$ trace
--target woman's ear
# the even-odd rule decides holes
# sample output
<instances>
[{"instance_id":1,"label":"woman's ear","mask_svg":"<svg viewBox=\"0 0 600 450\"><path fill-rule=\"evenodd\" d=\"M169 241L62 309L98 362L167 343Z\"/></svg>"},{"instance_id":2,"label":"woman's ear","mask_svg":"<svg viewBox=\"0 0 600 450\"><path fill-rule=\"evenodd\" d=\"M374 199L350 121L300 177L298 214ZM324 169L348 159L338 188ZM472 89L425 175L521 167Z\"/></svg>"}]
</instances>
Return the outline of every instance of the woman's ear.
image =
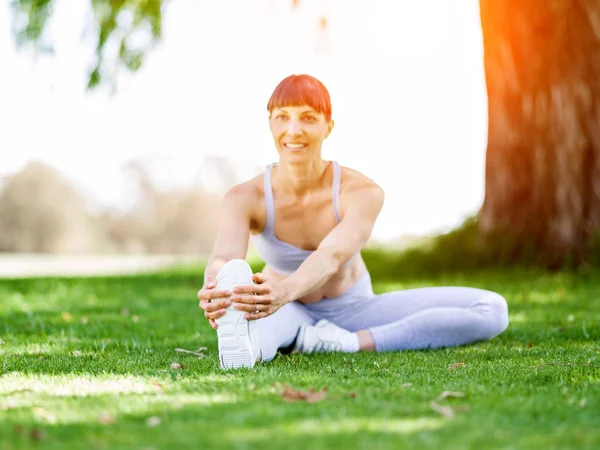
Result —
<instances>
[{"instance_id":1,"label":"woman's ear","mask_svg":"<svg viewBox=\"0 0 600 450\"><path fill-rule=\"evenodd\" d=\"M327 129L327 130L325 138L329 137L330 134L333 129L335 124L333 119L332 119L328 122Z\"/></svg>"}]
</instances>

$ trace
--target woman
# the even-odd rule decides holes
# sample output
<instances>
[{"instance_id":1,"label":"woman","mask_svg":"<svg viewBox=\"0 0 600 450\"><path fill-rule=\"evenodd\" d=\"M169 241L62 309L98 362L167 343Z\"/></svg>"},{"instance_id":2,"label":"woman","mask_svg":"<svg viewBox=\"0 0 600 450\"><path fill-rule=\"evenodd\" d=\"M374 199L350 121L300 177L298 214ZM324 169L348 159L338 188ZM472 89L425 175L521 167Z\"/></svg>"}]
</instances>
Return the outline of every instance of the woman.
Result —
<instances>
[{"instance_id":1,"label":"woman","mask_svg":"<svg viewBox=\"0 0 600 450\"><path fill-rule=\"evenodd\" d=\"M508 326L508 312L506 300L497 293L467 287L437 287L406 290L374 295L370 275L360 253L369 238L384 201L384 192L375 182L358 172L322 158L322 144L334 127L329 93L320 81L308 75L293 75L286 78L277 86L268 103L269 123L280 161L268 167L265 173L232 188L223 199L218 234L212 255L205 271L204 286L199 292L200 306L218 334L220 361L222 368L253 367L256 361L270 361L279 350L310 353L316 351L389 351L432 348L463 345L493 338ZM245 260L250 236L266 265L262 273L253 274Z\"/></svg>"}]
</instances>

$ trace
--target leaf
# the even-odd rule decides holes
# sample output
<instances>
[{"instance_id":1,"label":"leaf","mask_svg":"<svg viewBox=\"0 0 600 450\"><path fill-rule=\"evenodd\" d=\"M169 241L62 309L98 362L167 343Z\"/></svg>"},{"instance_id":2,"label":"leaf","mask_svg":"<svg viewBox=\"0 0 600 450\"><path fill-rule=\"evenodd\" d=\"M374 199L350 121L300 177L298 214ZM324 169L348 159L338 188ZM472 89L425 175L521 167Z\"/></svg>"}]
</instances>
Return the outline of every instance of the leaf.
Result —
<instances>
[{"instance_id":1,"label":"leaf","mask_svg":"<svg viewBox=\"0 0 600 450\"><path fill-rule=\"evenodd\" d=\"M328 22L326 17L321 17L319 20L319 24L320 28L324 31L326 31L328 26Z\"/></svg>"},{"instance_id":2,"label":"leaf","mask_svg":"<svg viewBox=\"0 0 600 450\"><path fill-rule=\"evenodd\" d=\"M400 386L404 388L405 388L413 386L413 384L411 383L405 383Z\"/></svg>"},{"instance_id":3,"label":"leaf","mask_svg":"<svg viewBox=\"0 0 600 450\"><path fill-rule=\"evenodd\" d=\"M458 397L460 398L465 397L465 393L461 392L451 391L444 391L438 396L437 401L438 401L451 397Z\"/></svg>"},{"instance_id":4,"label":"leaf","mask_svg":"<svg viewBox=\"0 0 600 450\"><path fill-rule=\"evenodd\" d=\"M582 324L582 330L583 334L587 340L588 338L589 340L589 336L590 337L586 329L586 321L584 320Z\"/></svg>"},{"instance_id":5,"label":"leaf","mask_svg":"<svg viewBox=\"0 0 600 450\"><path fill-rule=\"evenodd\" d=\"M464 367L465 365L465 363L463 362L457 362L448 367L448 370L453 370L459 367Z\"/></svg>"},{"instance_id":6,"label":"leaf","mask_svg":"<svg viewBox=\"0 0 600 450\"><path fill-rule=\"evenodd\" d=\"M321 401L325 399L326 397L327 388L325 386L322 390L318 391L312 388L307 391L303 391L294 389L286 385L282 391L278 393L283 399L289 402L298 400L305 401L309 403L313 403Z\"/></svg>"},{"instance_id":7,"label":"leaf","mask_svg":"<svg viewBox=\"0 0 600 450\"><path fill-rule=\"evenodd\" d=\"M439 405L436 401L432 400L429 405L436 412L447 418L452 418L456 415L454 411L451 407L447 406L443 406Z\"/></svg>"},{"instance_id":8,"label":"leaf","mask_svg":"<svg viewBox=\"0 0 600 450\"><path fill-rule=\"evenodd\" d=\"M173 362L170 366L171 369L174 370L180 370L182 369L182 365L176 362Z\"/></svg>"},{"instance_id":9,"label":"leaf","mask_svg":"<svg viewBox=\"0 0 600 450\"><path fill-rule=\"evenodd\" d=\"M35 407L31 410L34 416L37 420L42 420L47 422L51 424L55 424L56 422L56 416L44 408L40 407Z\"/></svg>"},{"instance_id":10,"label":"leaf","mask_svg":"<svg viewBox=\"0 0 600 450\"><path fill-rule=\"evenodd\" d=\"M99 416L98 420L100 424L107 425L112 424L116 422L116 420L113 416L108 413L103 413Z\"/></svg>"},{"instance_id":11,"label":"leaf","mask_svg":"<svg viewBox=\"0 0 600 450\"><path fill-rule=\"evenodd\" d=\"M148 417L146 421L146 425L149 427L155 427L159 425L160 425L161 421L160 417L156 416L150 416L152 417Z\"/></svg>"},{"instance_id":12,"label":"leaf","mask_svg":"<svg viewBox=\"0 0 600 450\"><path fill-rule=\"evenodd\" d=\"M65 311L64 310L61 314L61 317L63 321L68 323L72 322L73 318L71 314L69 312Z\"/></svg>"},{"instance_id":13,"label":"leaf","mask_svg":"<svg viewBox=\"0 0 600 450\"><path fill-rule=\"evenodd\" d=\"M199 358L203 358L206 356L202 352L207 350L207 348L205 347L200 347L198 350L194 351L187 350L182 348L176 348L175 351L178 352L187 354L191 354L196 356Z\"/></svg>"},{"instance_id":14,"label":"leaf","mask_svg":"<svg viewBox=\"0 0 600 450\"><path fill-rule=\"evenodd\" d=\"M41 440L45 438L46 434L44 430L40 428L33 428L30 432L29 437L30 435L30 439L35 440Z\"/></svg>"},{"instance_id":15,"label":"leaf","mask_svg":"<svg viewBox=\"0 0 600 450\"><path fill-rule=\"evenodd\" d=\"M15 424L13 427L13 433L17 434L21 434L23 433L25 429L23 425L19 424Z\"/></svg>"}]
</instances>

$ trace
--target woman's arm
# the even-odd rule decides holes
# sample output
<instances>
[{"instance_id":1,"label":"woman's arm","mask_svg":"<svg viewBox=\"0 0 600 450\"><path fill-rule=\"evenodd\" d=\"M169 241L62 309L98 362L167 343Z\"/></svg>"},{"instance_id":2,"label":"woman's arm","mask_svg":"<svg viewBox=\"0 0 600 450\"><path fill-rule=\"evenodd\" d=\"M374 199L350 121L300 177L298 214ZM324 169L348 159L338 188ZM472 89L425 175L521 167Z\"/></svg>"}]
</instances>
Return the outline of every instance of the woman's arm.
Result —
<instances>
[{"instance_id":1,"label":"woman's arm","mask_svg":"<svg viewBox=\"0 0 600 450\"><path fill-rule=\"evenodd\" d=\"M256 195L249 184L235 185L225 195L222 201L219 216L219 222L217 235L211 256L204 272L204 287L210 279L214 281L218 272L224 264L233 259L245 259L247 253L251 218L251 205L256 203Z\"/></svg>"},{"instance_id":2,"label":"woman's arm","mask_svg":"<svg viewBox=\"0 0 600 450\"><path fill-rule=\"evenodd\" d=\"M355 188L349 187L346 197L343 219L323 240L319 246L300 266L296 271L281 282L281 286L287 301L300 298L324 285L353 255L359 252L366 244L371 235L374 225L383 205L384 197L383 190L373 182L363 182Z\"/></svg>"}]
</instances>

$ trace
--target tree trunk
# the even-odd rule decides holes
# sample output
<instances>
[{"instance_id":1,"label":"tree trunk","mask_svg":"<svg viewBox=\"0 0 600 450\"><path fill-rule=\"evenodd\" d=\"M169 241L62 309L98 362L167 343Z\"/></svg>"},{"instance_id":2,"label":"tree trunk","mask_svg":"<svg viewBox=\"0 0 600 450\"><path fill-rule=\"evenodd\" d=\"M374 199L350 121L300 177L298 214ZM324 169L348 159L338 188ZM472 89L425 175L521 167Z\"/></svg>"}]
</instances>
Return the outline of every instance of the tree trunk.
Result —
<instances>
[{"instance_id":1,"label":"tree trunk","mask_svg":"<svg viewBox=\"0 0 600 450\"><path fill-rule=\"evenodd\" d=\"M514 258L522 258L526 247L533 249L538 261L550 266L560 266L569 262L583 263L588 256L591 242L600 229L600 3L596 0L479 0L484 46L484 61L488 99L488 138L485 197L480 216L480 230L484 236L511 235L514 239Z\"/></svg>"}]
</instances>

